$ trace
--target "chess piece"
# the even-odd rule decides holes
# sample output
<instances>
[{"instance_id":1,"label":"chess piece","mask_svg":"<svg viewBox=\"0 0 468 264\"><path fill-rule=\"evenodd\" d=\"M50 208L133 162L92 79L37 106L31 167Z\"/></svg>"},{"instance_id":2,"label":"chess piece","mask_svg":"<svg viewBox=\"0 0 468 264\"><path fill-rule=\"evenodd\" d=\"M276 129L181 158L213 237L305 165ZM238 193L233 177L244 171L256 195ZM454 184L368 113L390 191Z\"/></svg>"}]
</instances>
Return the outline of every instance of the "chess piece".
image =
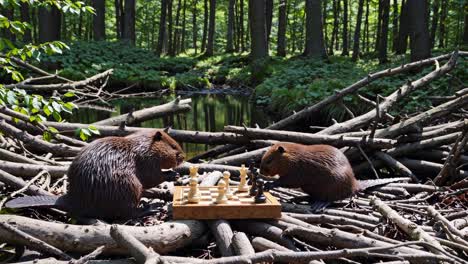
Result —
<instances>
[{"instance_id":1,"label":"chess piece","mask_svg":"<svg viewBox=\"0 0 468 264\"><path fill-rule=\"evenodd\" d=\"M226 185L226 196L229 200L230 199L233 197L233 193L229 185L230 179L230 172L226 171L224 171L223 174L223 179Z\"/></svg>"},{"instance_id":2,"label":"chess piece","mask_svg":"<svg viewBox=\"0 0 468 264\"><path fill-rule=\"evenodd\" d=\"M198 177L198 168L200 167L196 166L190 166L189 168L190 176L191 178L196 177Z\"/></svg>"},{"instance_id":3,"label":"chess piece","mask_svg":"<svg viewBox=\"0 0 468 264\"><path fill-rule=\"evenodd\" d=\"M264 187L264 183L262 179L258 179L256 184L257 188L257 191L254 199L255 203L264 203L266 202L266 198L263 192L264 192L263 185Z\"/></svg>"},{"instance_id":4,"label":"chess piece","mask_svg":"<svg viewBox=\"0 0 468 264\"><path fill-rule=\"evenodd\" d=\"M228 200L226 196L226 186L225 181L220 181L218 185L218 196L216 198L215 203L218 204L224 204L228 202Z\"/></svg>"},{"instance_id":5,"label":"chess piece","mask_svg":"<svg viewBox=\"0 0 468 264\"><path fill-rule=\"evenodd\" d=\"M250 177L250 181L252 184L249 193L250 196L255 196L257 191L257 187L256 185L257 179L256 179L257 174L255 169L254 167L254 163L252 162L249 167Z\"/></svg>"},{"instance_id":6,"label":"chess piece","mask_svg":"<svg viewBox=\"0 0 468 264\"><path fill-rule=\"evenodd\" d=\"M240 170L240 184L238 186L238 192L247 192L248 190L247 179L246 181L247 173L247 169L243 163L242 166Z\"/></svg>"},{"instance_id":7,"label":"chess piece","mask_svg":"<svg viewBox=\"0 0 468 264\"><path fill-rule=\"evenodd\" d=\"M198 181L197 177L193 177L189 180L190 190L189 188L188 198L188 202L191 203L197 203L199 202L201 197L199 192L198 189Z\"/></svg>"}]
</instances>

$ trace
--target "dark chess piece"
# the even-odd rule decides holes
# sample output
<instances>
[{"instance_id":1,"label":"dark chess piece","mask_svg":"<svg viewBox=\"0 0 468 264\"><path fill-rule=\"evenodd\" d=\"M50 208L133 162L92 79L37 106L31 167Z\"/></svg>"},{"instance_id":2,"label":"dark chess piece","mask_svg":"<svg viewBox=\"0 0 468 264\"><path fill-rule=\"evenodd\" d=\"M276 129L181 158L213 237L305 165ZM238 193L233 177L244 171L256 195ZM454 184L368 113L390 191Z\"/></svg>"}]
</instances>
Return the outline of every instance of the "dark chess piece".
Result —
<instances>
[{"instance_id":1,"label":"dark chess piece","mask_svg":"<svg viewBox=\"0 0 468 264\"><path fill-rule=\"evenodd\" d=\"M254 199L255 201L255 203L264 203L266 202L266 198L264 194L264 183L262 179L257 179L256 188L257 186L257 191Z\"/></svg>"},{"instance_id":2,"label":"dark chess piece","mask_svg":"<svg viewBox=\"0 0 468 264\"><path fill-rule=\"evenodd\" d=\"M254 167L252 166L249 167L250 175L250 181L252 184L249 193L250 196L255 196L257 192L257 174L255 170L256 169L250 170L250 167Z\"/></svg>"}]
</instances>

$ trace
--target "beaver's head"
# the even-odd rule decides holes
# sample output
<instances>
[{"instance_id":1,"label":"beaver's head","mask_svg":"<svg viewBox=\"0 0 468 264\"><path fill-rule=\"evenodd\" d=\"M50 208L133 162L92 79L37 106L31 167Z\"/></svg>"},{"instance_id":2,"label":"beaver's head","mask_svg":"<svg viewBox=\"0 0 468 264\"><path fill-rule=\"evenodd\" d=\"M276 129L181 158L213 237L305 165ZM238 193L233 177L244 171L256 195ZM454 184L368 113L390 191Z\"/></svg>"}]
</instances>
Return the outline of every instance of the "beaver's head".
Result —
<instances>
[{"instance_id":1,"label":"beaver's head","mask_svg":"<svg viewBox=\"0 0 468 264\"><path fill-rule=\"evenodd\" d=\"M277 175L282 176L286 173L289 166L289 161L288 148L287 144L278 143L270 147L270 149L266 152L262 158L260 168L260 174L267 176L273 176Z\"/></svg>"},{"instance_id":2,"label":"beaver's head","mask_svg":"<svg viewBox=\"0 0 468 264\"><path fill-rule=\"evenodd\" d=\"M171 137L165 132L161 130L157 130L153 133L152 137L151 152L159 158L160 162L161 169L168 169L173 168L179 165L184 161L185 155L182 149L178 143Z\"/></svg>"}]
</instances>

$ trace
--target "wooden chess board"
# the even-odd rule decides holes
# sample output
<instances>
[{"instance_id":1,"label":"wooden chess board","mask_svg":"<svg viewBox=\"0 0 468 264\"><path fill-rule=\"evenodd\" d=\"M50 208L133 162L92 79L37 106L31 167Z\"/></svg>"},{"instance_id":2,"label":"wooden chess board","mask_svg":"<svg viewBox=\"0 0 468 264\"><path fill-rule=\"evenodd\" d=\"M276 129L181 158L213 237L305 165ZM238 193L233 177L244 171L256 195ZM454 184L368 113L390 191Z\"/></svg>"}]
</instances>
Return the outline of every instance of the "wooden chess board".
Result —
<instances>
[{"instance_id":1,"label":"wooden chess board","mask_svg":"<svg viewBox=\"0 0 468 264\"><path fill-rule=\"evenodd\" d=\"M198 203L188 203L187 198L190 187L188 186L175 186L175 189L173 201L173 219L244 219L267 218L281 218L281 204L272 195L267 192L263 192L266 198L266 203L255 203L254 197L249 196L248 192L237 192L236 187L232 187L233 192L233 197L225 204L218 204L214 203L218 194L217 186L199 187L199 190L201 198Z\"/></svg>"}]
</instances>

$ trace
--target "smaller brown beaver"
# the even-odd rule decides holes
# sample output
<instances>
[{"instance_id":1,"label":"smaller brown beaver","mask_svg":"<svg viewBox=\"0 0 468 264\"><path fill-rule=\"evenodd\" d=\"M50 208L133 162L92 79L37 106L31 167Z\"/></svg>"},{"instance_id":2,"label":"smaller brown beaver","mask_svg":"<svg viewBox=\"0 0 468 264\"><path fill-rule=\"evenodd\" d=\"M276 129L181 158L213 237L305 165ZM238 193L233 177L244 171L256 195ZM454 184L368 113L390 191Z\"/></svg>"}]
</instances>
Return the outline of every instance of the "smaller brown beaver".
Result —
<instances>
[{"instance_id":1,"label":"smaller brown beaver","mask_svg":"<svg viewBox=\"0 0 468 264\"><path fill-rule=\"evenodd\" d=\"M351 166L345 155L335 147L327 145L304 145L293 143L282 142L274 145L265 153L261 160L260 173L266 176L272 176L279 175L279 179L275 181L273 186L279 186L291 188L300 188L309 195L314 200L324 202L328 202L335 201L350 197L357 192L375 186L380 185L399 180L398 178L390 179L357 181L355 177Z\"/></svg>"},{"instance_id":2,"label":"smaller brown beaver","mask_svg":"<svg viewBox=\"0 0 468 264\"><path fill-rule=\"evenodd\" d=\"M36 206L61 208L76 216L105 219L105 220L128 219L137 215L137 209L143 189L151 188L163 182L164 178L161 169L169 169L177 166L183 162L184 154L179 144L166 133L160 130L146 130L123 137L108 137L96 140L81 150L75 158L69 168L67 174L69 182L67 194L60 197L52 196L43 196L21 197L8 202L6 206L10 208L16 208Z\"/></svg>"}]
</instances>

